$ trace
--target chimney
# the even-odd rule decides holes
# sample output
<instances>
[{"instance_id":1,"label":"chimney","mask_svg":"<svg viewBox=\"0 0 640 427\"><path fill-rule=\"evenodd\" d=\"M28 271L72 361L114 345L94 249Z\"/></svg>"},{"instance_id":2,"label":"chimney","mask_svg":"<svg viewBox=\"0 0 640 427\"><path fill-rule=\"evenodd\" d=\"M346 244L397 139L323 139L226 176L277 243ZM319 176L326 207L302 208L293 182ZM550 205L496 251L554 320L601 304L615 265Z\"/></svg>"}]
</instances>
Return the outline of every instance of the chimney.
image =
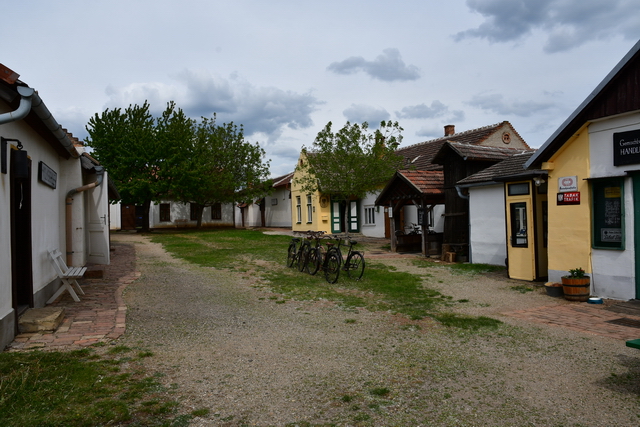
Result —
<instances>
[{"instance_id":1,"label":"chimney","mask_svg":"<svg viewBox=\"0 0 640 427\"><path fill-rule=\"evenodd\" d=\"M445 125L444 127L444 131L445 135L443 136L450 136L454 134L455 134L455 125Z\"/></svg>"}]
</instances>

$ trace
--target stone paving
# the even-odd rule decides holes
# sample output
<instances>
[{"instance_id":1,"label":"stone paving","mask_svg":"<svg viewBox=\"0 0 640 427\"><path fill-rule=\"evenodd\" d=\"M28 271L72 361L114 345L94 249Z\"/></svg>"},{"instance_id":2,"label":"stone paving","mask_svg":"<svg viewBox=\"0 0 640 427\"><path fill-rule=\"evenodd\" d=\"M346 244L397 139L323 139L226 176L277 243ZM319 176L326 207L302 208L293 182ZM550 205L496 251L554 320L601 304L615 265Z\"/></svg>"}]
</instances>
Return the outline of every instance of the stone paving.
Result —
<instances>
[{"instance_id":1,"label":"stone paving","mask_svg":"<svg viewBox=\"0 0 640 427\"><path fill-rule=\"evenodd\" d=\"M49 306L65 308L65 320L55 332L19 333L8 348L9 352L32 349L44 349L61 350L69 348L79 348L101 342L108 342L118 338L126 331L126 308L122 296L123 290L141 275L136 269L136 257L134 245L130 243L112 242L111 265L104 267L104 276L100 279L83 279L80 283L85 293L78 304L66 292ZM624 319L640 322L640 317L606 310L606 305L594 305L586 303L572 303L568 304L548 305L502 313L506 316L517 318L532 322L567 328L584 333L604 336L620 340L640 339L640 328L608 323L613 320ZM373 257L381 257L380 253Z\"/></svg>"}]
</instances>

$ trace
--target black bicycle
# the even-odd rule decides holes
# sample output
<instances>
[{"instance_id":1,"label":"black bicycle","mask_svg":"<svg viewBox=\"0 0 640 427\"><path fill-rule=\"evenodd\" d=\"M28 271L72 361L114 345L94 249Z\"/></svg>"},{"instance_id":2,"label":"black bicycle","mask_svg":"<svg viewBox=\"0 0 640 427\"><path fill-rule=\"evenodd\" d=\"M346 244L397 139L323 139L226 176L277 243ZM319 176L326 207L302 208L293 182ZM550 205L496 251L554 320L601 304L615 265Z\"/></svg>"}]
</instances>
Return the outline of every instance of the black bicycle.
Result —
<instances>
[{"instance_id":1,"label":"black bicycle","mask_svg":"<svg viewBox=\"0 0 640 427\"><path fill-rule=\"evenodd\" d=\"M306 258L305 267L305 271L311 275L315 275L321 267L324 258L323 253L323 248L320 242L325 232L323 231L319 231L317 232L313 232L308 239L309 241L314 240L315 244L312 248L309 244L309 249Z\"/></svg>"},{"instance_id":2,"label":"black bicycle","mask_svg":"<svg viewBox=\"0 0 640 427\"><path fill-rule=\"evenodd\" d=\"M344 270L351 279L360 280L363 275L365 267L365 262L363 253L352 248L358 243L352 239L347 235L346 238L349 248L344 264L342 263L343 257L341 247L346 246L343 242L345 238L338 236L331 237L338 242L335 244L328 243L329 247L323 263L323 267L326 281L332 284L337 282L341 270Z\"/></svg>"},{"instance_id":3,"label":"black bicycle","mask_svg":"<svg viewBox=\"0 0 640 427\"><path fill-rule=\"evenodd\" d=\"M302 239L297 237L293 237L288 247L287 255L287 259L286 263L287 267L294 267L294 265L298 259L300 254L301 244Z\"/></svg>"}]
</instances>

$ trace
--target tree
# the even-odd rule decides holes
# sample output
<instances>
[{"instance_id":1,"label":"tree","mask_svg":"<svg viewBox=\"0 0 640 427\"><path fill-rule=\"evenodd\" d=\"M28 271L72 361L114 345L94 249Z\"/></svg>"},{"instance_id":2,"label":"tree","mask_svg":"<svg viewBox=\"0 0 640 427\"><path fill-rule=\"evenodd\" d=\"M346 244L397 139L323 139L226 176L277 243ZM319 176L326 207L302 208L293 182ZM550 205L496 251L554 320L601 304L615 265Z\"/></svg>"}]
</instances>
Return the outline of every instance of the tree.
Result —
<instances>
[{"instance_id":1,"label":"tree","mask_svg":"<svg viewBox=\"0 0 640 427\"><path fill-rule=\"evenodd\" d=\"M255 198L262 197L271 190L271 181L266 179L269 173L269 162L264 160L265 152L257 143L251 144L244 139L243 128L232 123L217 125L215 113L213 119L202 118L202 122L196 125L194 135L177 168L181 173L173 183L171 192L175 199L188 203L194 203L197 207L197 227L201 226L203 209L216 203L253 202Z\"/></svg>"},{"instance_id":2,"label":"tree","mask_svg":"<svg viewBox=\"0 0 640 427\"><path fill-rule=\"evenodd\" d=\"M89 134L86 143L94 150L92 154L105 166L118 189L123 203L128 204L136 204L144 206L143 223L143 231L148 231L149 225L149 209L151 202L162 196L162 188L158 171L163 158L156 135L154 119L149 110L149 104L145 102L142 106L130 105L124 112L119 108L111 110L107 109L100 115L96 114L90 119L86 128Z\"/></svg>"},{"instance_id":3,"label":"tree","mask_svg":"<svg viewBox=\"0 0 640 427\"><path fill-rule=\"evenodd\" d=\"M337 132L333 134L331 121L327 124L323 130L319 132L310 148L303 147L303 153L306 160L296 167L305 173L297 175L297 179L303 192L312 193L319 191L326 194L330 194L333 199L340 200L360 199L385 184L402 165L402 157L394 153L402 140L402 129L397 122L383 121L375 132L370 132L367 121L361 125L348 123Z\"/></svg>"}]
</instances>

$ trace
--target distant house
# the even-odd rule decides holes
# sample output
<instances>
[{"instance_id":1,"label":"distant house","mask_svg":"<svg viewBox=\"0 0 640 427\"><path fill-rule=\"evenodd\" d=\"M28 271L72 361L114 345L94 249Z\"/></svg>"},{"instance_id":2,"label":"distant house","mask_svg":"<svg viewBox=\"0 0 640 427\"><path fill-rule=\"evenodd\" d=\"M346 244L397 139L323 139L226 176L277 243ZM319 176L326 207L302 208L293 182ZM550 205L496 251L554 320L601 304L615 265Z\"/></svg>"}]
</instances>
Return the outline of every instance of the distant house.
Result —
<instances>
[{"instance_id":1,"label":"distant house","mask_svg":"<svg viewBox=\"0 0 640 427\"><path fill-rule=\"evenodd\" d=\"M159 203L152 203L149 212L149 229L178 228L194 228L197 224L197 214L196 205L191 203L184 203L167 200ZM134 230L142 227L142 207L131 204L117 204L111 205L111 230ZM212 206L205 207L202 214L201 226L205 228L210 227L230 227L234 226L233 205L216 203Z\"/></svg>"},{"instance_id":2,"label":"distant house","mask_svg":"<svg viewBox=\"0 0 640 427\"><path fill-rule=\"evenodd\" d=\"M15 72L0 64L0 272L0 350L9 344L17 332L18 318L28 308L42 307L61 285L50 259L48 251L57 249L66 255L66 264L74 266L82 266L89 262L106 264L110 263L109 252L108 201L109 197L108 174L101 165L84 152L82 146L59 125L35 90L20 80Z\"/></svg>"},{"instance_id":3,"label":"distant house","mask_svg":"<svg viewBox=\"0 0 640 427\"><path fill-rule=\"evenodd\" d=\"M443 137L402 148L396 151L405 158L405 166L408 170L425 171L435 171L442 174L441 196L433 197L436 193L433 188L429 188L429 194L421 193L414 195L407 193L400 188L395 189L393 183L387 185L386 194L399 193L393 198L378 199L377 203L392 211L389 217L393 218L390 229L394 232L391 236L393 247L404 248L393 241L397 238L395 231L406 231L408 223L415 223L439 235L428 238L441 242L465 257L468 253L469 233L469 206L466 196L460 193L456 186L459 181L516 154L531 150L508 121L472 130L456 133L453 125L445 125L445 133ZM417 248L422 248L423 254L427 254L427 236ZM396 185L401 186L406 185L395 176Z\"/></svg>"},{"instance_id":4,"label":"distant house","mask_svg":"<svg viewBox=\"0 0 640 427\"><path fill-rule=\"evenodd\" d=\"M548 275L550 281L558 281L571 269L582 267L591 277L591 293L602 297L626 300L640 298L640 185L640 42L638 42L594 90L525 164L528 169L542 169L548 173L548 186L551 202L548 207Z\"/></svg>"},{"instance_id":5,"label":"distant house","mask_svg":"<svg viewBox=\"0 0 640 427\"><path fill-rule=\"evenodd\" d=\"M291 181L293 176L293 172L274 178L273 179L273 192L269 195L249 204L238 204L235 211L236 223L236 227L266 227L291 228Z\"/></svg>"}]
</instances>

